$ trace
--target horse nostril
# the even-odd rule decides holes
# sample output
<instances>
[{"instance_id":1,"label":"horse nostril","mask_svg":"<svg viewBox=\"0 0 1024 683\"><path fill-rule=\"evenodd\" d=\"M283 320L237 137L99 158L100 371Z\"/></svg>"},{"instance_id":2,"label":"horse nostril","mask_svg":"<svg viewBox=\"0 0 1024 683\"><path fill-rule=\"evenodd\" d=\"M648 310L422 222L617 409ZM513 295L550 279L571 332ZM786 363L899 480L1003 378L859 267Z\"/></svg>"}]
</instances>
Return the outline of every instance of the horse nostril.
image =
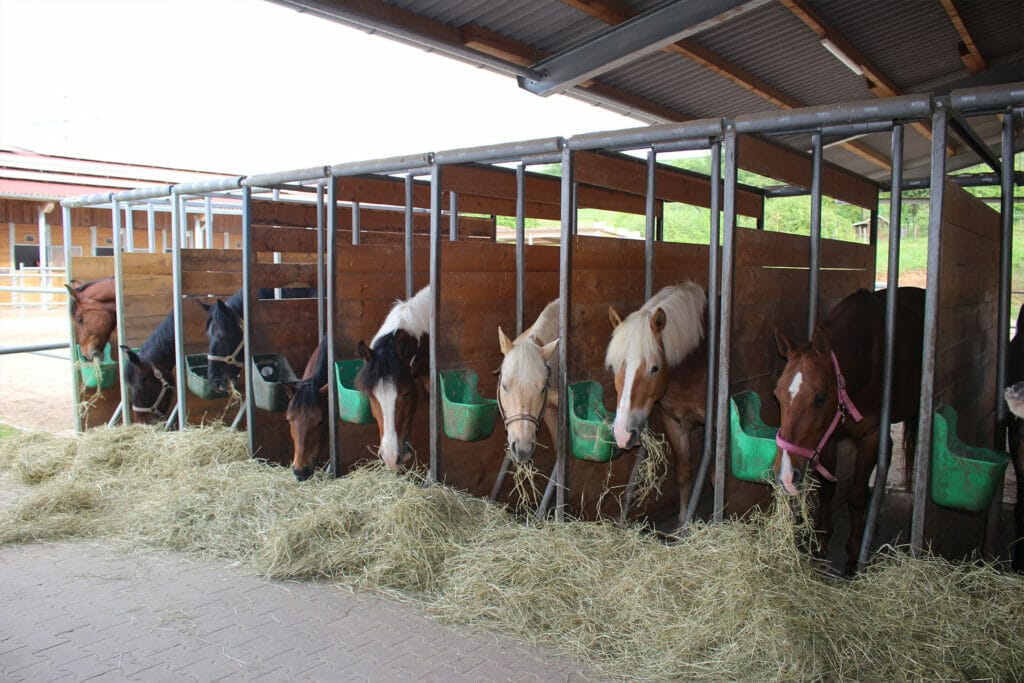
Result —
<instances>
[{"instance_id":1,"label":"horse nostril","mask_svg":"<svg viewBox=\"0 0 1024 683\"><path fill-rule=\"evenodd\" d=\"M308 480L313 474L313 468L309 467L298 469L293 467L293 473L297 481L301 481L300 482Z\"/></svg>"},{"instance_id":2,"label":"horse nostril","mask_svg":"<svg viewBox=\"0 0 1024 683\"><path fill-rule=\"evenodd\" d=\"M794 468L792 480L794 485L798 484L802 479L803 475L802 471Z\"/></svg>"}]
</instances>

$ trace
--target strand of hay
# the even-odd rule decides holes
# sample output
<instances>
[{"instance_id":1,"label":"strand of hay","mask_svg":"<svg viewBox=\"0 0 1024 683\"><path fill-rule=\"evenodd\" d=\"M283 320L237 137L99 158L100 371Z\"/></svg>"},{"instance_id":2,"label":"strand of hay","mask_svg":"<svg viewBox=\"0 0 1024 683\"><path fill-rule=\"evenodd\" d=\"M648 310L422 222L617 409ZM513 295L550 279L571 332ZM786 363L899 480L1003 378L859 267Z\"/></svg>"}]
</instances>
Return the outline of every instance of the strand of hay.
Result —
<instances>
[{"instance_id":1,"label":"strand of hay","mask_svg":"<svg viewBox=\"0 0 1024 683\"><path fill-rule=\"evenodd\" d=\"M315 578L381 591L417 602L439 618L500 630L590 662L608 676L632 680L701 679L1015 679L1024 668L1024 651L1017 642L1024 631L1024 579L983 564L955 565L936 558L917 559L891 548L851 582L828 576L801 548L809 533L787 504L776 505L776 511L718 525L695 524L680 542L667 546L637 531L603 523L521 522L497 505L378 466L365 467L337 481L319 475L298 485L285 468L268 467L247 457L244 435L217 426L171 433L144 426L93 430L73 440L17 434L0 441L0 464L32 486L31 493L0 513L0 544L75 537L123 539L138 547L167 548L225 560L272 577Z\"/></svg>"},{"instance_id":2,"label":"strand of hay","mask_svg":"<svg viewBox=\"0 0 1024 683\"><path fill-rule=\"evenodd\" d=\"M633 505L639 507L653 494L658 494L668 472L668 454L670 447L664 436L645 428L641 434L641 444L646 450L646 457L638 469L635 483L636 487L634 496Z\"/></svg>"},{"instance_id":3,"label":"strand of hay","mask_svg":"<svg viewBox=\"0 0 1024 683\"><path fill-rule=\"evenodd\" d=\"M77 407L80 417L83 421L87 421L89 412L103 397L101 380L97 382L94 393L88 399L83 401L80 395ZM91 360L87 361L80 359L73 361L73 371L80 371L81 367L90 366L93 368L93 376L97 378L101 378L101 362L99 358L95 357ZM82 388L82 394L86 394L85 389L84 385Z\"/></svg>"},{"instance_id":4,"label":"strand of hay","mask_svg":"<svg viewBox=\"0 0 1024 683\"><path fill-rule=\"evenodd\" d=\"M537 476L546 481L547 477L540 475L532 459L521 463L513 458L511 462L512 474L512 492L518 501L518 509L535 509L539 503L541 492L537 486Z\"/></svg>"}]
</instances>

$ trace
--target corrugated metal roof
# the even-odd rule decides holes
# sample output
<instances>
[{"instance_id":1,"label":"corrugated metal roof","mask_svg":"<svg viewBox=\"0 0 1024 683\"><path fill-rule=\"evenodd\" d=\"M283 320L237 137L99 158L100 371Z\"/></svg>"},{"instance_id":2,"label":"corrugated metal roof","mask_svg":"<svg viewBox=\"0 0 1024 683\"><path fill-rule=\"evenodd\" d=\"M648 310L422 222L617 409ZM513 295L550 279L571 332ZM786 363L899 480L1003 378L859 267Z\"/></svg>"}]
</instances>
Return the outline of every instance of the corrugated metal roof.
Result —
<instances>
[{"instance_id":1,"label":"corrugated metal roof","mask_svg":"<svg viewBox=\"0 0 1024 683\"><path fill-rule=\"evenodd\" d=\"M799 0L866 56L901 93L944 92L970 75L956 49L961 38L938 0ZM781 2L772 2L734 16L690 38L692 42L733 63L799 105L821 105L873 98L864 78L856 75L822 47L819 35ZM500 3L489 0L377 0L385 12L399 10L416 16L407 26L415 33L425 22L450 31L473 22L518 43L522 49L555 54L607 30L607 24L560 0L512 0ZM728 116L779 109L776 105L731 80L680 54L657 52L601 74L596 79L628 96L643 98L655 106L674 110L676 119ZM1024 0L953 0L968 30L988 63L1012 63L1024 79ZM855 172L877 179L887 178L888 171L841 146L829 147L825 157ZM929 143L918 132L907 132L905 153L908 165L916 165L929 154ZM357 11L370 0L273 0L294 6L308 3ZM642 13L662 4L662 0L616 0L607 6ZM887 157L890 145L887 134L864 137L857 142ZM998 129L979 121L977 131L990 145L998 140ZM807 149L806 136L789 136L782 139L797 149ZM601 97L636 112L637 105L613 94ZM452 46L460 58L472 62L475 53L461 45ZM955 158L952 163L963 165L977 158L971 154ZM573 92L593 101L595 95L578 89ZM601 0L590 0L591 7L602 5Z\"/></svg>"}]
</instances>

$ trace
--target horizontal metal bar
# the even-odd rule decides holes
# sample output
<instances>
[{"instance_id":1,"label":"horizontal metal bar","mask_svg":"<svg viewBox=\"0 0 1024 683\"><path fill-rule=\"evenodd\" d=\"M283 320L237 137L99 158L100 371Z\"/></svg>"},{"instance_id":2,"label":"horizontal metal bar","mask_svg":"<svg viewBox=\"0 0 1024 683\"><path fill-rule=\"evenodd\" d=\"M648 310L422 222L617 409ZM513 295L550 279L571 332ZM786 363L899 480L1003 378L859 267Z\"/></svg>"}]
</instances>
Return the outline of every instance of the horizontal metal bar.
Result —
<instances>
[{"instance_id":1,"label":"horizontal metal bar","mask_svg":"<svg viewBox=\"0 0 1024 683\"><path fill-rule=\"evenodd\" d=\"M208 193L236 189L241 187L245 176L232 176L177 184L172 187L172 194L179 196L198 194L204 195Z\"/></svg>"},{"instance_id":2,"label":"horizontal metal bar","mask_svg":"<svg viewBox=\"0 0 1024 683\"><path fill-rule=\"evenodd\" d=\"M736 131L741 134L762 133L782 134L797 131L815 130L828 126L846 125L869 121L887 121L903 119L923 119L931 116L932 100L928 95L910 95L832 105L817 106L778 112L766 112L741 116L735 119Z\"/></svg>"},{"instance_id":3,"label":"horizontal metal bar","mask_svg":"<svg viewBox=\"0 0 1024 683\"><path fill-rule=\"evenodd\" d=\"M955 90L950 93L950 105L953 110L968 115L975 113L985 113L1010 107L1019 107L1024 105L1024 82Z\"/></svg>"},{"instance_id":4,"label":"horizontal metal bar","mask_svg":"<svg viewBox=\"0 0 1024 683\"><path fill-rule=\"evenodd\" d=\"M28 287L6 286L0 286L0 292L19 293L42 294L67 294L67 290L63 288L41 287ZM29 274L25 276L32 277L53 277L46 275ZM10 277L17 277L17 275L13 275ZM7 277L7 275L2 276Z\"/></svg>"},{"instance_id":5,"label":"horizontal metal bar","mask_svg":"<svg viewBox=\"0 0 1024 683\"><path fill-rule=\"evenodd\" d=\"M714 138L721 136L724 130L724 124L721 118L688 121L681 123L670 123L651 126L590 133L576 135L566 140L566 146L574 151L600 149L617 150L647 148L658 143L674 143L679 144L686 140Z\"/></svg>"},{"instance_id":6,"label":"horizontal metal bar","mask_svg":"<svg viewBox=\"0 0 1024 683\"><path fill-rule=\"evenodd\" d=\"M821 134L826 137L850 137L875 133L890 132L893 126L893 121L870 121L848 124L841 124L824 126L819 129Z\"/></svg>"},{"instance_id":7,"label":"horizontal metal bar","mask_svg":"<svg viewBox=\"0 0 1024 683\"><path fill-rule=\"evenodd\" d=\"M329 177L331 166L316 166L307 168L251 175L243 179L242 185L252 188L264 186L272 187L286 183L314 180Z\"/></svg>"},{"instance_id":8,"label":"horizontal metal bar","mask_svg":"<svg viewBox=\"0 0 1024 683\"><path fill-rule=\"evenodd\" d=\"M74 207L89 206L99 204L110 203L113 193L108 192L80 196L68 198L61 201L61 205L67 207Z\"/></svg>"},{"instance_id":9,"label":"horizontal metal bar","mask_svg":"<svg viewBox=\"0 0 1024 683\"><path fill-rule=\"evenodd\" d=\"M341 163L330 166L330 175L334 177L349 176L365 174L393 173L432 166L434 157L433 153L427 152L425 153L372 160Z\"/></svg>"},{"instance_id":10,"label":"horizontal metal bar","mask_svg":"<svg viewBox=\"0 0 1024 683\"><path fill-rule=\"evenodd\" d=\"M40 351L60 349L69 349L71 345L67 342L52 343L31 345L20 346L0 347L0 355L5 355L23 353L31 353Z\"/></svg>"},{"instance_id":11,"label":"horizontal metal bar","mask_svg":"<svg viewBox=\"0 0 1024 683\"><path fill-rule=\"evenodd\" d=\"M659 154L684 151L692 151L709 149L713 141L709 138L697 138L690 140L685 140L673 142L665 142L653 144L648 148Z\"/></svg>"},{"instance_id":12,"label":"horizontal metal bar","mask_svg":"<svg viewBox=\"0 0 1024 683\"><path fill-rule=\"evenodd\" d=\"M1001 182L1000 175L992 173L983 174L952 174L947 176L948 180L962 187L991 186L998 186ZM910 180L903 180L903 190L928 188L930 184L930 178L919 178ZM1024 172L1019 171L1014 173L1013 182L1015 186L1024 187ZM891 183L880 184L880 189L887 192L891 190Z\"/></svg>"},{"instance_id":13,"label":"horizontal metal bar","mask_svg":"<svg viewBox=\"0 0 1024 683\"><path fill-rule=\"evenodd\" d=\"M525 156L559 154L565 142L563 137L553 137L525 141L483 146L470 148L439 151L434 156L434 162L441 165L465 163L482 163L504 161L518 161Z\"/></svg>"}]
</instances>

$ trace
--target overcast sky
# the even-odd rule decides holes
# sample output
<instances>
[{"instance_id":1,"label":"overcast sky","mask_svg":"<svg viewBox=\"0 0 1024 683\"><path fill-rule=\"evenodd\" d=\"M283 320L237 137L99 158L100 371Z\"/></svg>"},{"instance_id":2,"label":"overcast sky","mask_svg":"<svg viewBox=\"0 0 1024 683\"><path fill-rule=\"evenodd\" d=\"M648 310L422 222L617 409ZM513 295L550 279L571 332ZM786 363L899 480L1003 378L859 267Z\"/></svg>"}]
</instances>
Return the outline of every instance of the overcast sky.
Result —
<instances>
[{"instance_id":1,"label":"overcast sky","mask_svg":"<svg viewBox=\"0 0 1024 683\"><path fill-rule=\"evenodd\" d=\"M639 122L564 96L542 98L520 90L512 79L259 0L0 0L0 143L50 153L244 174L491 143L637 126Z\"/></svg>"}]
</instances>

